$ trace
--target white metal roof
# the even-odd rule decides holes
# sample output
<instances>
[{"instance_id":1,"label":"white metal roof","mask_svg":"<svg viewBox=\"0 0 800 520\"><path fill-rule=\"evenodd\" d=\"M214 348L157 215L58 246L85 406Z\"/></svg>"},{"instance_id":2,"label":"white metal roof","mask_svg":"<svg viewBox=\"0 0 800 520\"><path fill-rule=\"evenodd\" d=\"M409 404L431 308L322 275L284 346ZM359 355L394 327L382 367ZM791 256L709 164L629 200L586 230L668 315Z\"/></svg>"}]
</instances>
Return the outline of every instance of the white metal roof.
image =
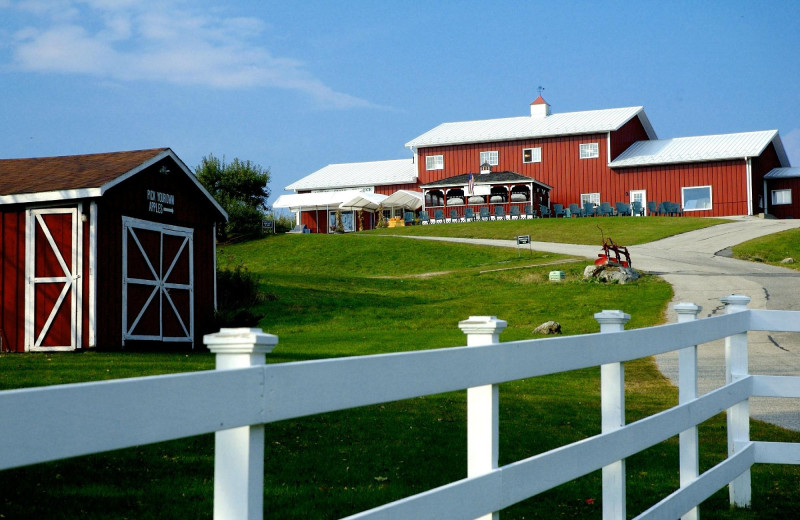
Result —
<instances>
[{"instance_id":1,"label":"white metal roof","mask_svg":"<svg viewBox=\"0 0 800 520\"><path fill-rule=\"evenodd\" d=\"M777 130L762 131L728 134L687 137L646 141L638 141L632 145L609 164L611 168L645 166L649 165L738 159L759 156L770 143L774 143L781 164L789 166L788 160Z\"/></svg>"},{"instance_id":2,"label":"white metal roof","mask_svg":"<svg viewBox=\"0 0 800 520\"><path fill-rule=\"evenodd\" d=\"M416 166L411 158L405 159L352 163L330 164L287 186L286 190L304 190L327 189L367 186L416 183L417 179Z\"/></svg>"},{"instance_id":3,"label":"white metal roof","mask_svg":"<svg viewBox=\"0 0 800 520\"><path fill-rule=\"evenodd\" d=\"M417 148L443 145L498 141L607 132L617 130L634 117L638 116L648 136L652 139L658 138L642 106L553 114L544 117L534 117L528 116L471 121L443 123L406 143L406 147L413 147Z\"/></svg>"},{"instance_id":4,"label":"white metal roof","mask_svg":"<svg viewBox=\"0 0 800 520\"><path fill-rule=\"evenodd\" d=\"M796 178L800 178L800 167L785 167L783 168L775 168L773 169L765 175L765 179L777 179Z\"/></svg>"}]
</instances>

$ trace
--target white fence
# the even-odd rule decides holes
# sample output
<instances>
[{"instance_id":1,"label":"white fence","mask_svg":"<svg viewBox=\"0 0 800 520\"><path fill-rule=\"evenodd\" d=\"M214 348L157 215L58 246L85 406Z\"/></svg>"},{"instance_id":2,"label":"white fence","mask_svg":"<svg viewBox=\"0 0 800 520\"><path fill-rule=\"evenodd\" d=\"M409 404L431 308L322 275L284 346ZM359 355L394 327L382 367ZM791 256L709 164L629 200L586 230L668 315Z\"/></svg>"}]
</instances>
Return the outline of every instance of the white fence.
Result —
<instances>
[{"instance_id":1,"label":"white fence","mask_svg":"<svg viewBox=\"0 0 800 520\"><path fill-rule=\"evenodd\" d=\"M604 311L594 316L601 324L601 334L501 343L497 340L506 323L493 317L472 317L459 325L467 335L467 347L307 362L265 365L265 356L277 342L277 337L250 329L226 329L205 339L217 358L217 370L211 371L0 392L0 470L9 468L207 433L216 432L214 514L217 519L263 518L264 423L468 388L468 478L352 516L359 519L448 519L497 518L496 511L602 467L604 519L625 519L625 458L671 437L680 436L680 488L636 518L697 518L697 504L728 484L732 505L750 505L750 467L756 463L800 464L800 445L749 440L749 396L800 397L800 377L749 375L747 360L747 330L800 332L800 312L747 310L747 296L725 297L726 315L696 321L700 308L692 304L677 304L678 323L624 332L629 316L619 311ZM498 468L498 383L595 366L601 366L602 434ZM679 350L679 405L625 426L624 361ZM729 458L699 475L697 425L727 409ZM726 337L727 385L697 398L697 345Z\"/></svg>"}]
</instances>

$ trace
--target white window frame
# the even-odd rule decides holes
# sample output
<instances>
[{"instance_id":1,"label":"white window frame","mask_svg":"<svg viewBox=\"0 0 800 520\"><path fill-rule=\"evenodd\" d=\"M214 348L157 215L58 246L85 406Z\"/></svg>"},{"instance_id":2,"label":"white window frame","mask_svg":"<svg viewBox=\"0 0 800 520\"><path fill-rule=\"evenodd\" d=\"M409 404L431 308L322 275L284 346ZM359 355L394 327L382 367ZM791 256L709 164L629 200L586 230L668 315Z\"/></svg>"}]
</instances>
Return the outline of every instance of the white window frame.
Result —
<instances>
[{"instance_id":1,"label":"white window frame","mask_svg":"<svg viewBox=\"0 0 800 520\"><path fill-rule=\"evenodd\" d=\"M584 204L588 202L593 203L595 207L600 207L600 192L595 193L582 193L580 197L581 197L581 209L583 208Z\"/></svg>"},{"instance_id":2,"label":"white window frame","mask_svg":"<svg viewBox=\"0 0 800 520\"><path fill-rule=\"evenodd\" d=\"M498 151L480 151L480 157L479 164L482 165L485 163L487 163L492 166L497 166L499 162L499 156Z\"/></svg>"},{"instance_id":3,"label":"white window frame","mask_svg":"<svg viewBox=\"0 0 800 520\"><path fill-rule=\"evenodd\" d=\"M541 147L533 147L531 148L527 148L523 149L522 154L523 159L522 160L524 164L533 163L541 163L542 161ZM530 152L530 160L526 160L526 152Z\"/></svg>"},{"instance_id":4,"label":"white window frame","mask_svg":"<svg viewBox=\"0 0 800 520\"><path fill-rule=\"evenodd\" d=\"M444 170L444 162L443 155L434 155L426 156L426 170Z\"/></svg>"},{"instance_id":5,"label":"white window frame","mask_svg":"<svg viewBox=\"0 0 800 520\"><path fill-rule=\"evenodd\" d=\"M711 185L703 185L699 186L687 186L681 188L681 207L684 212L693 211L709 211L713 209L713 190ZM686 198L685 194L686 190L695 189L700 189L703 188L707 188L709 194L707 207L703 207L697 208L687 207L686 202Z\"/></svg>"},{"instance_id":6,"label":"white window frame","mask_svg":"<svg viewBox=\"0 0 800 520\"><path fill-rule=\"evenodd\" d=\"M771 191L771 205L783 205L792 204L792 189L777 189Z\"/></svg>"},{"instance_id":7,"label":"white window frame","mask_svg":"<svg viewBox=\"0 0 800 520\"><path fill-rule=\"evenodd\" d=\"M580 159L586 159L599 158L599 143L596 142L592 143L588 143L580 144L579 147Z\"/></svg>"}]
</instances>

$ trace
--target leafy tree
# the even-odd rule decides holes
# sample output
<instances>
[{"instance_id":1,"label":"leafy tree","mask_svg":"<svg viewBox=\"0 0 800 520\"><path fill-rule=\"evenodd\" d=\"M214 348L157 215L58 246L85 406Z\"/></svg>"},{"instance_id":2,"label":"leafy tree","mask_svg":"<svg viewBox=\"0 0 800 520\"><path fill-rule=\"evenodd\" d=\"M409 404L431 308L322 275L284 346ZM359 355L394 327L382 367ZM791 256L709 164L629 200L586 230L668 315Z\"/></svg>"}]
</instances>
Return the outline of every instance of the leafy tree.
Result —
<instances>
[{"instance_id":1,"label":"leafy tree","mask_svg":"<svg viewBox=\"0 0 800 520\"><path fill-rule=\"evenodd\" d=\"M198 179L229 215L229 221L225 226L218 226L218 238L223 241L231 237L255 234L259 232L267 208L266 201L270 193L267 185L270 179L270 170L248 160L244 161L236 158L230 163L226 163L224 156L221 160L209 153L196 168L195 172Z\"/></svg>"}]
</instances>

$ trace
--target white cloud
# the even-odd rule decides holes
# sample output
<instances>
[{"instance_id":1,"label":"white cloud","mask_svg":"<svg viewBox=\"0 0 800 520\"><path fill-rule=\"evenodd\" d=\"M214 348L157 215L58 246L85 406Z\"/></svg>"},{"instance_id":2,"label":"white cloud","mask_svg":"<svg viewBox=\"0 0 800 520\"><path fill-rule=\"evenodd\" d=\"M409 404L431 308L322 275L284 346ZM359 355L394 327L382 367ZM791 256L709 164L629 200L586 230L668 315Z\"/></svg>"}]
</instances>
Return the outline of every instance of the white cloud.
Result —
<instances>
[{"instance_id":1,"label":"white cloud","mask_svg":"<svg viewBox=\"0 0 800 520\"><path fill-rule=\"evenodd\" d=\"M794 166L800 166L800 128L795 128L782 137L782 142L790 162Z\"/></svg>"},{"instance_id":2,"label":"white cloud","mask_svg":"<svg viewBox=\"0 0 800 520\"><path fill-rule=\"evenodd\" d=\"M251 17L224 17L215 11L214 16L206 15L196 10L182 9L177 4L163 1L154 3L137 0L24 0L13 5L20 11L36 15L34 23L15 32L11 45L16 66L29 71L94 75L105 82L145 81L202 86L225 89L267 87L293 90L307 93L324 106L335 108L365 107L378 108L370 102L332 89L317 78L298 60L274 56L257 41L267 29L264 21Z\"/></svg>"}]
</instances>

